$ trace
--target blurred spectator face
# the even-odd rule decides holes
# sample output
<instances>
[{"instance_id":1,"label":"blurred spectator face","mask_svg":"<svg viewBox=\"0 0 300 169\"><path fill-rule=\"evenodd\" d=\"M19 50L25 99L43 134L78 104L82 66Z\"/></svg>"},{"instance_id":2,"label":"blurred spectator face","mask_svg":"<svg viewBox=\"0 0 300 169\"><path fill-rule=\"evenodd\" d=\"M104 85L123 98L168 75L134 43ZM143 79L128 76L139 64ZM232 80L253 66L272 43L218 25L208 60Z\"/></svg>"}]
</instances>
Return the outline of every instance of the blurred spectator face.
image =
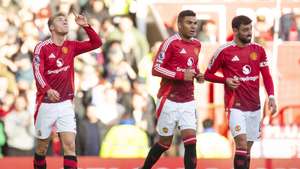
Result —
<instances>
[{"instance_id":1,"label":"blurred spectator face","mask_svg":"<svg viewBox=\"0 0 300 169\"><path fill-rule=\"evenodd\" d=\"M91 18L90 21L91 26L92 26L95 31L95 32L99 33L100 31L100 22L95 18Z\"/></svg>"},{"instance_id":2,"label":"blurred spectator face","mask_svg":"<svg viewBox=\"0 0 300 169\"><path fill-rule=\"evenodd\" d=\"M68 32L69 27L68 26L68 22L66 16L56 16L58 17L54 17L53 21L49 28L52 33L54 32L59 35L66 35Z\"/></svg>"},{"instance_id":3,"label":"blurred spectator face","mask_svg":"<svg viewBox=\"0 0 300 169\"><path fill-rule=\"evenodd\" d=\"M91 121L97 121L97 118L96 114L97 116L96 112L97 110L95 106L91 105L90 104L87 108L86 113L87 120L88 119Z\"/></svg>"},{"instance_id":4,"label":"blurred spectator face","mask_svg":"<svg viewBox=\"0 0 300 169\"><path fill-rule=\"evenodd\" d=\"M103 1L96 0L92 2L92 7L94 12L97 13L98 13L102 11L104 7L104 5Z\"/></svg>"},{"instance_id":5,"label":"blurred spectator face","mask_svg":"<svg viewBox=\"0 0 300 169\"><path fill-rule=\"evenodd\" d=\"M120 20L119 27L122 32L124 32L128 31L133 27L133 23L131 19L127 17L122 17Z\"/></svg>"},{"instance_id":6,"label":"blurred spectator face","mask_svg":"<svg viewBox=\"0 0 300 169\"><path fill-rule=\"evenodd\" d=\"M196 30L198 25L197 26L197 21L196 17L192 16L185 16L182 21L179 21L178 24L178 29L179 31L183 37L188 39L192 37L195 37L197 32Z\"/></svg>"},{"instance_id":7,"label":"blurred spectator face","mask_svg":"<svg viewBox=\"0 0 300 169\"><path fill-rule=\"evenodd\" d=\"M110 31L111 28L114 27L114 26L109 19L105 19L107 20L104 20L101 26L101 28L103 32L107 32Z\"/></svg>"},{"instance_id":8,"label":"blurred spectator face","mask_svg":"<svg viewBox=\"0 0 300 169\"><path fill-rule=\"evenodd\" d=\"M26 22L23 24L22 31L24 37L22 38L24 39L28 36L38 37L39 35L39 33L34 23L30 21L29 21L27 22Z\"/></svg>"},{"instance_id":9,"label":"blurred spectator face","mask_svg":"<svg viewBox=\"0 0 300 169\"><path fill-rule=\"evenodd\" d=\"M87 90L92 87L96 85L98 82L99 81L97 73L94 67L90 65L85 65L83 68L82 74L81 79L82 77L81 85L81 89L83 90Z\"/></svg>"},{"instance_id":10,"label":"blurred spectator face","mask_svg":"<svg viewBox=\"0 0 300 169\"><path fill-rule=\"evenodd\" d=\"M216 24L212 22L208 22L206 26L206 27L208 34L211 34L216 35L217 29L216 25L214 25Z\"/></svg>"},{"instance_id":11,"label":"blurred spectator face","mask_svg":"<svg viewBox=\"0 0 300 169\"><path fill-rule=\"evenodd\" d=\"M113 64L120 63L124 58L124 56L121 44L119 43L113 43L110 47L108 51L108 57L111 61Z\"/></svg>"},{"instance_id":12,"label":"blurred spectator face","mask_svg":"<svg viewBox=\"0 0 300 169\"><path fill-rule=\"evenodd\" d=\"M132 100L133 108L136 110L143 110L147 105L147 103L144 97L140 95L135 94L135 96L134 94Z\"/></svg>"},{"instance_id":13,"label":"blurred spectator face","mask_svg":"<svg viewBox=\"0 0 300 169\"><path fill-rule=\"evenodd\" d=\"M16 44L17 36L18 33L16 28L14 28L10 27L8 31L6 32L8 36L7 43L8 44L12 44L10 45Z\"/></svg>"},{"instance_id":14,"label":"blurred spectator face","mask_svg":"<svg viewBox=\"0 0 300 169\"><path fill-rule=\"evenodd\" d=\"M14 106L16 111L19 112L25 110L27 106L27 102L25 97L21 96L18 96L15 101L15 102Z\"/></svg>"},{"instance_id":15,"label":"blurred spectator face","mask_svg":"<svg viewBox=\"0 0 300 169\"><path fill-rule=\"evenodd\" d=\"M59 12L66 13L68 13L70 9L71 5L70 3L61 3L59 6Z\"/></svg>"}]
</instances>

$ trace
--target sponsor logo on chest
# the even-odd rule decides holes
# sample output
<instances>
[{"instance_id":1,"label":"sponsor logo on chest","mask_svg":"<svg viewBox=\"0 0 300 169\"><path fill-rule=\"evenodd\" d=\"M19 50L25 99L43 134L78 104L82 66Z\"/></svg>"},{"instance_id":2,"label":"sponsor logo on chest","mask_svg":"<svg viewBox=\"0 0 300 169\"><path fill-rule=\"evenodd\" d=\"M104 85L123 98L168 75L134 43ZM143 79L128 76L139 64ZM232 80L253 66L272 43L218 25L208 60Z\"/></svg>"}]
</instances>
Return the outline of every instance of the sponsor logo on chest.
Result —
<instances>
[{"instance_id":1,"label":"sponsor logo on chest","mask_svg":"<svg viewBox=\"0 0 300 169\"><path fill-rule=\"evenodd\" d=\"M64 64L64 62L62 58L58 58L56 61L57 68L58 67L62 67Z\"/></svg>"}]
</instances>

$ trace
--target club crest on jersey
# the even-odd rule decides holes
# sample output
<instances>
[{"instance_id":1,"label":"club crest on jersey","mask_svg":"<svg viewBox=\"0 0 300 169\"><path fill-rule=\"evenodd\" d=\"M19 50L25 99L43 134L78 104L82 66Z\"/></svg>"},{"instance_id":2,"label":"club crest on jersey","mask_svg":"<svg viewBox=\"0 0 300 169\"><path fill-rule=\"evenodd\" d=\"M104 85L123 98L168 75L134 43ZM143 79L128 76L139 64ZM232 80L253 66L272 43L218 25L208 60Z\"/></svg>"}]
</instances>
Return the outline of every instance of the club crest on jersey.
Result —
<instances>
[{"instance_id":1,"label":"club crest on jersey","mask_svg":"<svg viewBox=\"0 0 300 169\"><path fill-rule=\"evenodd\" d=\"M66 47L62 47L62 52L63 54L67 54L68 52L68 48Z\"/></svg>"},{"instance_id":2,"label":"club crest on jersey","mask_svg":"<svg viewBox=\"0 0 300 169\"><path fill-rule=\"evenodd\" d=\"M244 65L242 69L242 72L246 75L250 74L251 73L251 69L250 65Z\"/></svg>"},{"instance_id":3,"label":"club crest on jersey","mask_svg":"<svg viewBox=\"0 0 300 169\"><path fill-rule=\"evenodd\" d=\"M39 55L35 55L33 60L34 60L35 65L36 64L40 64L40 59Z\"/></svg>"},{"instance_id":4,"label":"club crest on jersey","mask_svg":"<svg viewBox=\"0 0 300 169\"><path fill-rule=\"evenodd\" d=\"M199 48L194 48L194 52L196 56L198 56L200 51Z\"/></svg>"},{"instance_id":5,"label":"club crest on jersey","mask_svg":"<svg viewBox=\"0 0 300 169\"><path fill-rule=\"evenodd\" d=\"M250 52L250 59L254 61L257 60L257 53L256 52L252 52L251 54Z\"/></svg>"},{"instance_id":6,"label":"club crest on jersey","mask_svg":"<svg viewBox=\"0 0 300 169\"><path fill-rule=\"evenodd\" d=\"M235 131L238 132L241 130L241 126L239 125L238 124L235 128Z\"/></svg>"},{"instance_id":7,"label":"club crest on jersey","mask_svg":"<svg viewBox=\"0 0 300 169\"><path fill-rule=\"evenodd\" d=\"M168 128L164 127L163 126L162 130L164 133L168 133Z\"/></svg>"},{"instance_id":8,"label":"club crest on jersey","mask_svg":"<svg viewBox=\"0 0 300 169\"><path fill-rule=\"evenodd\" d=\"M56 60L56 63L57 67L62 67L64 64L63 59L60 58Z\"/></svg>"},{"instance_id":9,"label":"club crest on jersey","mask_svg":"<svg viewBox=\"0 0 300 169\"><path fill-rule=\"evenodd\" d=\"M187 66L189 66L189 67L193 65L194 61L192 57L191 57L189 58L188 58L187 62Z\"/></svg>"}]
</instances>

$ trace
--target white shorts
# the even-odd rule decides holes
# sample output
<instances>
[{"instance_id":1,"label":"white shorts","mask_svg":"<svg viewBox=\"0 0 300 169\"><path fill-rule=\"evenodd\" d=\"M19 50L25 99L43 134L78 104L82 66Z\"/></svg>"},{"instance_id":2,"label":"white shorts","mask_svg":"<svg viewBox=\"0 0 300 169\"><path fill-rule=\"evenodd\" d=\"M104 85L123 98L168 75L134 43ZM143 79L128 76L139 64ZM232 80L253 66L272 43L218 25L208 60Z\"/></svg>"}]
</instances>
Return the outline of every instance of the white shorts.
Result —
<instances>
[{"instance_id":1,"label":"white shorts","mask_svg":"<svg viewBox=\"0 0 300 169\"><path fill-rule=\"evenodd\" d=\"M67 100L62 102L56 103L41 103L38 112L35 123L36 137L40 139L45 139L49 137L53 128L56 128L56 132L71 132L76 133L76 123L74 109L71 100Z\"/></svg>"},{"instance_id":2,"label":"white shorts","mask_svg":"<svg viewBox=\"0 0 300 169\"><path fill-rule=\"evenodd\" d=\"M160 112L156 112L160 115L156 118L158 118L157 127L157 131L159 135L164 136L170 136L174 134L174 130L177 125L179 129L180 130L191 129L196 130L197 126L197 117L196 110L195 101L192 101L183 103L179 103L171 101L167 99L166 98L165 103L162 99L162 98L158 100L157 108L159 109L157 111L161 110Z\"/></svg>"},{"instance_id":3,"label":"white shorts","mask_svg":"<svg viewBox=\"0 0 300 169\"><path fill-rule=\"evenodd\" d=\"M256 141L259 139L260 135L260 126L261 112L260 110L252 111L242 111L238 109L230 109L229 120L229 126L233 137L235 137L238 135L242 134L246 134L247 136L247 141Z\"/></svg>"}]
</instances>

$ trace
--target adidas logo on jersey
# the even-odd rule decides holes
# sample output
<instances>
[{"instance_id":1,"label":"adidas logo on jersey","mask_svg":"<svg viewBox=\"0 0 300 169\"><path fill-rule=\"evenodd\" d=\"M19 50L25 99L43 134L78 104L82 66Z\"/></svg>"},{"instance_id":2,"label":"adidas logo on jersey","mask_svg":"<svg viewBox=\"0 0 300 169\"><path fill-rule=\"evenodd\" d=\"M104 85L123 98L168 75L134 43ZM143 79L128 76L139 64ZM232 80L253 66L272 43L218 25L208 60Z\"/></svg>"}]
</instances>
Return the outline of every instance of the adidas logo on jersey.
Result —
<instances>
[{"instance_id":1,"label":"adidas logo on jersey","mask_svg":"<svg viewBox=\"0 0 300 169\"><path fill-rule=\"evenodd\" d=\"M187 53L185 49L183 47L182 50L181 49L180 54L186 54Z\"/></svg>"},{"instance_id":2,"label":"adidas logo on jersey","mask_svg":"<svg viewBox=\"0 0 300 169\"><path fill-rule=\"evenodd\" d=\"M231 61L236 62L240 60L238 56L236 54L232 59Z\"/></svg>"},{"instance_id":3,"label":"adidas logo on jersey","mask_svg":"<svg viewBox=\"0 0 300 169\"><path fill-rule=\"evenodd\" d=\"M57 57L52 53L51 53L48 58L51 59L53 59Z\"/></svg>"}]
</instances>

